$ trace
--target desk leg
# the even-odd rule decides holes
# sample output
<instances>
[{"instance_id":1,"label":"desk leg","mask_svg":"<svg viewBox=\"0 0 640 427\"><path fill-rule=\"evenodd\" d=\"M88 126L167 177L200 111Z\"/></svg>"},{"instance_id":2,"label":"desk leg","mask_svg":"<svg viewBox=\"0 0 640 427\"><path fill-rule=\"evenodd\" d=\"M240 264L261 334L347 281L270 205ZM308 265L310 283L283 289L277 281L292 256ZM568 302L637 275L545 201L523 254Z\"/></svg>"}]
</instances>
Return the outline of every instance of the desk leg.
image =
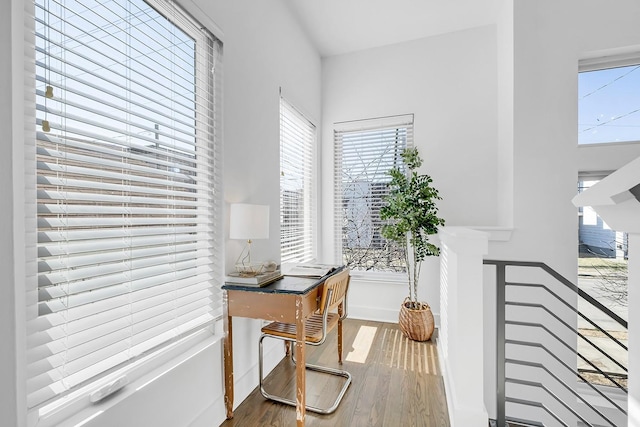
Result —
<instances>
[{"instance_id":1,"label":"desk leg","mask_svg":"<svg viewBox=\"0 0 640 427\"><path fill-rule=\"evenodd\" d=\"M233 362L232 324L232 317L228 315L228 309L227 300L228 296L226 291L224 291L223 302L223 321L225 338L224 339L224 370L225 392L224 398L226 410L226 415L227 419L233 418L234 385Z\"/></svg>"},{"instance_id":2,"label":"desk leg","mask_svg":"<svg viewBox=\"0 0 640 427\"><path fill-rule=\"evenodd\" d=\"M296 413L297 427L304 427L305 423L306 405L306 383L305 338L305 323L302 297L296 297L296 335L295 354L297 362L296 365Z\"/></svg>"}]
</instances>

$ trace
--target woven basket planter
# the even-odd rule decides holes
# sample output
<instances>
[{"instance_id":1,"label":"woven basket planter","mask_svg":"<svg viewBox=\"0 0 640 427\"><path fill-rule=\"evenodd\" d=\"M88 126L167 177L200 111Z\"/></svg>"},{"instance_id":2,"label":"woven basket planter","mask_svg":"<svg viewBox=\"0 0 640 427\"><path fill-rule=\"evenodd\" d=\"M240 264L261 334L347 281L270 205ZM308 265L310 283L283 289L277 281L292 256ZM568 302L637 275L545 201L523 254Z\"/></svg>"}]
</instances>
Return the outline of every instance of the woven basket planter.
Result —
<instances>
[{"instance_id":1,"label":"woven basket planter","mask_svg":"<svg viewBox=\"0 0 640 427\"><path fill-rule=\"evenodd\" d=\"M410 339L416 341L426 341L430 339L434 330L434 318L431 310L428 304L424 303L419 303L419 308L411 308L411 302L406 298L401 307L399 315L399 326L402 332Z\"/></svg>"}]
</instances>

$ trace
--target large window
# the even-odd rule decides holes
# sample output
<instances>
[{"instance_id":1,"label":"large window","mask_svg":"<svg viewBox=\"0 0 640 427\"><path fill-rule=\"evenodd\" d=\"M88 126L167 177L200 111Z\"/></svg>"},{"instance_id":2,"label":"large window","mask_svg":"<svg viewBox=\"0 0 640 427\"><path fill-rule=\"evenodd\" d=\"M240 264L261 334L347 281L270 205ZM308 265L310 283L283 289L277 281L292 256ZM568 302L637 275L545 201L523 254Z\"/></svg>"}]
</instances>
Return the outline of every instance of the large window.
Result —
<instances>
[{"instance_id":1,"label":"large window","mask_svg":"<svg viewBox=\"0 0 640 427\"><path fill-rule=\"evenodd\" d=\"M118 379L131 381L145 364L189 340L211 336L211 322L221 315L220 286L221 200L217 104L222 44L171 1L35 0L36 162L27 179L37 179L37 264L34 268L28 311L28 407L42 409L56 407L59 396L91 392L100 384Z\"/></svg>"},{"instance_id":2,"label":"large window","mask_svg":"<svg viewBox=\"0 0 640 427\"><path fill-rule=\"evenodd\" d=\"M280 103L280 164L281 168L280 185L281 263L296 263L309 261L314 258L314 250L313 246L315 223L314 159L316 132L315 126L282 97Z\"/></svg>"},{"instance_id":3,"label":"large window","mask_svg":"<svg viewBox=\"0 0 640 427\"><path fill-rule=\"evenodd\" d=\"M583 290L623 319L628 322L628 233L612 230L590 206L579 208L578 234L579 238L578 257L578 287ZM578 371L590 383L612 386L611 377L619 384L627 386L628 355L626 350L611 339L611 336L626 345L628 341L628 329L610 320L581 297L578 301L578 310L588 319L596 322L603 330L598 329L584 318L578 315L578 330L583 338L578 339L578 353L583 356L577 358ZM579 174L578 191L582 192L606 177L607 173L585 173ZM592 341L607 351L607 358L594 351ZM608 376L603 375L593 367L596 366Z\"/></svg>"},{"instance_id":4,"label":"large window","mask_svg":"<svg viewBox=\"0 0 640 427\"><path fill-rule=\"evenodd\" d=\"M640 141L640 58L632 58L614 62L582 61L578 81L578 140L580 144Z\"/></svg>"},{"instance_id":5,"label":"large window","mask_svg":"<svg viewBox=\"0 0 640 427\"><path fill-rule=\"evenodd\" d=\"M334 130L335 174L335 198L336 202L335 221L338 262L348 265L351 269L358 270L399 272L405 270L405 258L403 249L396 244L383 238L380 232L381 225L380 212L384 197L388 194L390 178L388 171L395 167L404 168L401 156L402 149L413 145L413 115L407 115L375 119L336 123Z\"/></svg>"}]
</instances>

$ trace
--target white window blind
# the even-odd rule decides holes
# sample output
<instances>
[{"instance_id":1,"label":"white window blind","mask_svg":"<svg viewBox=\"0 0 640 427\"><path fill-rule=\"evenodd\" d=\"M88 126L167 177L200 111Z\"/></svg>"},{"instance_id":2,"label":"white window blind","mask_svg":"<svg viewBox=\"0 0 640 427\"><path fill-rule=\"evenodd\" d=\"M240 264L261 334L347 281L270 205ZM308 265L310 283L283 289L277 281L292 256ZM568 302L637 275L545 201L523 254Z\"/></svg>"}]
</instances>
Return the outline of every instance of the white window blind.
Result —
<instances>
[{"instance_id":1,"label":"white window blind","mask_svg":"<svg viewBox=\"0 0 640 427\"><path fill-rule=\"evenodd\" d=\"M37 177L37 268L28 312L28 407L33 408L128 365L212 324L221 314L221 182L218 103L221 71L221 43L173 2L161 1L150 3L140 0L103 1L35 0L36 166L26 173Z\"/></svg>"},{"instance_id":2,"label":"white window blind","mask_svg":"<svg viewBox=\"0 0 640 427\"><path fill-rule=\"evenodd\" d=\"M383 238L380 233L382 222L380 218L380 209L384 203L383 199L388 194L390 178L388 171L395 167L405 168L400 153L404 148L413 146L413 115L389 117L336 123L334 127L335 207L335 222L337 262L347 264L352 270L373 271L405 271L405 259L403 250L394 243Z\"/></svg>"},{"instance_id":3,"label":"white window blind","mask_svg":"<svg viewBox=\"0 0 640 427\"><path fill-rule=\"evenodd\" d=\"M293 263L310 261L314 258L313 247L315 201L313 177L314 169L314 154L316 135L316 127L281 96L280 105L280 163L281 167L280 188L281 259L281 263Z\"/></svg>"}]
</instances>

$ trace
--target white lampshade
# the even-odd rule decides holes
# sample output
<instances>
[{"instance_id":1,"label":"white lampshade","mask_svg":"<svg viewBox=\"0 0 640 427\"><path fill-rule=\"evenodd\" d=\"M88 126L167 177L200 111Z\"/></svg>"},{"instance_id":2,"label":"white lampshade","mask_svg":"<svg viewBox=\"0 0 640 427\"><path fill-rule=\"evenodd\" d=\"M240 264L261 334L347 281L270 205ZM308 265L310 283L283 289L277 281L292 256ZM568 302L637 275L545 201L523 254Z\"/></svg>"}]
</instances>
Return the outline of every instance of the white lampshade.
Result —
<instances>
[{"instance_id":1,"label":"white lampshade","mask_svg":"<svg viewBox=\"0 0 640 427\"><path fill-rule=\"evenodd\" d=\"M269 205L240 204L230 204L230 239L237 239L250 240L257 239L267 239L269 236Z\"/></svg>"}]
</instances>

